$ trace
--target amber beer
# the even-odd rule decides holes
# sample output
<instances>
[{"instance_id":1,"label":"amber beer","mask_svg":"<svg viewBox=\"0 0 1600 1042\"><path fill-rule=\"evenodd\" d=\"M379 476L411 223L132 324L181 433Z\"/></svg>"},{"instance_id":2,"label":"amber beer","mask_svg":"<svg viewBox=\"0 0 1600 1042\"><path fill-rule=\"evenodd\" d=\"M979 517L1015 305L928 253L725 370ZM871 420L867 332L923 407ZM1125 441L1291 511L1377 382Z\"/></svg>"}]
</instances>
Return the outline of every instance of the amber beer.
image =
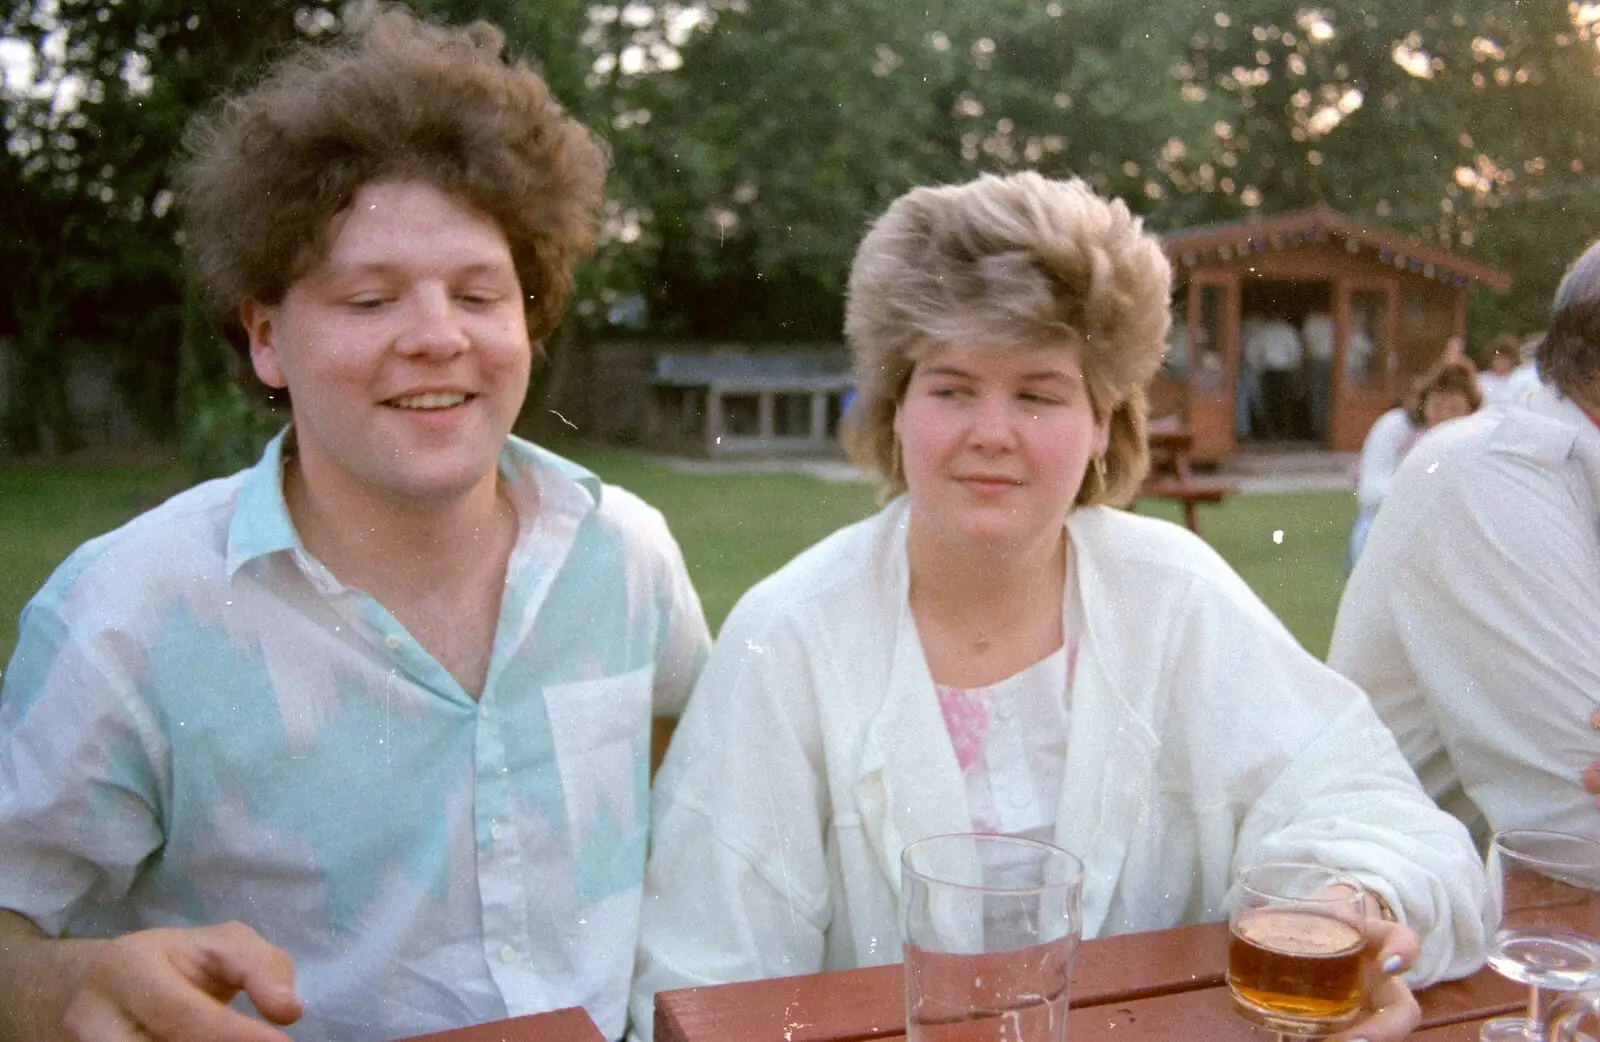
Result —
<instances>
[{"instance_id":1,"label":"amber beer","mask_svg":"<svg viewBox=\"0 0 1600 1042\"><path fill-rule=\"evenodd\" d=\"M1228 965L1228 983L1242 1015L1270 1026L1280 1021L1337 1029L1355 1018L1361 1004L1364 938L1358 927L1334 917L1294 908L1263 908L1240 915L1232 927Z\"/></svg>"}]
</instances>

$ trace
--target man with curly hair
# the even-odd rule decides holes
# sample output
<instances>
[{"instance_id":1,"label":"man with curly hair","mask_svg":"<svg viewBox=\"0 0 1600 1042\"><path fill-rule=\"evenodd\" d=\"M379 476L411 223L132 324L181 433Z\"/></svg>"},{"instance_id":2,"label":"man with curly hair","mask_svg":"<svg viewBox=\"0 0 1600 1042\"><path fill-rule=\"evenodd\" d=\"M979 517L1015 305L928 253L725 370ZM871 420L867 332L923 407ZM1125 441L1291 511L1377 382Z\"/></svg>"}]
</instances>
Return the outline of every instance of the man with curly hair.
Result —
<instances>
[{"instance_id":1,"label":"man with curly hair","mask_svg":"<svg viewBox=\"0 0 1600 1042\"><path fill-rule=\"evenodd\" d=\"M678 711L709 647L708 631L678 548L659 513L573 464L510 434L543 340L559 321L600 212L605 153L525 64L505 62L495 28L442 29L390 10L336 44L300 49L194 127L180 179L193 281L262 389L290 409L290 422L252 469L190 490L75 552L27 607L0 706L0 1039L284 1039L385 1039L582 1004L610 1039L624 1032L645 852L651 715Z\"/></svg>"}]
</instances>

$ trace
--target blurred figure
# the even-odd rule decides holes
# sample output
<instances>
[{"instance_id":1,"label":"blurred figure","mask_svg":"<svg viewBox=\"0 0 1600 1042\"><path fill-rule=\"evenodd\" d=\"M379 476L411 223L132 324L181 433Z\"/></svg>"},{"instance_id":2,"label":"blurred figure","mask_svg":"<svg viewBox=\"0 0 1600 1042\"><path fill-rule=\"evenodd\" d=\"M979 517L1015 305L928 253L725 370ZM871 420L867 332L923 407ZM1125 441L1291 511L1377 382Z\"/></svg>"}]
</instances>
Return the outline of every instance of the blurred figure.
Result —
<instances>
[{"instance_id":1,"label":"blurred figure","mask_svg":"<svg viewBox=\"0 0 1600 1042\"><path fill-rule=\"evenodd\" d=\"M1485 407L1501 407L1513 404L1523 389L1512 377L1519 362L1520 339L1508 332L1501 332L1486 345L1485 352L1488 368L1477 375Z\"/></svg>"},{"instance_id":2,"label":"blurred figure","mask_svg":"<svg viewBox=\"0 0 1600 1042\"><path fill-rule=\"evenodd\" d=\"M1361 553L1373 520L1388 492L1395 473L1422 433L1444 421L1474 413L1484 401L1471 363L1447 350L1445 357L1417 381L1403 404L1379 416L1364 441L1358 465L1357 499L1359 512L1351 530L1346 567L1353 568Z\"/></svg>"},{"instance_id":3,"label":"blurred figure","mask_svg":"<svg viewBox=\"0 0 1600 1042\"><path fill-rule=\"evenodd\" d=\"M1237 385L1235 391L1235 431L1237 440L1247 440L1255 434L1263 414L1260 371L1262 367L1261 352L1263 345L1257 334L1265 319L1257 314L1247 314L1240 319Z\"/></svg>"},{"instance_id":4,"label":"blurred figure","mask_svg":"<svg viewBox=\"0 0 1600 1042\"><path fill-rule=\"evenodd\" d=\"M1537 352L1545 383L1518 408L1482 411L1430 433L1402 464L1348 584L1336 620L1329 663L1365 688L1431 795L1459 817L1490 831L1523 825L1600 836L1600 817L1580 782L1597 746L1588 722L1600 690L1600 300L1600 244L1574 262L1556 293L1550 327Z\"/></svg>"},{"instance_id":5,"label":"blurred figure","mask_svg":"<svg viewBox=\"0 0 1600 1042\"><path fill-rule=\"evenodd\" d=\"M1536 334L1522 342L1518 349L1518 363L1510 376L1512 395L1515 401L1521 402L1542 384L1538 362L1538 351L1544 334Z\"/></svg>"},{"instance_id":6,"label":"blurred figure","mask_svg":"<svg viewBox=\"0 0 1600 1042\"><path fill-rule=\"evenodd\" d=\"M1278 440L1292 437L1301 393L1299 376L1305 357L1299 333L1293 324L1280 317L1263 318L1254 328L1246 352L1256 362L1260 381L1260 400L1264 416L1259 436L1267 439Z\"/></svg>"},{"instance_id":7,"label":"blurred figure","mask_svg":"<svg viewBox=\"0 0 1600 1042\"><path fill-rule=\"evenodd\" d=\"M1315 441L1324 442L1328 439L1331 414L1331 395L1335 332L1333 318L1326 311L1318 310L1306 314L1301 325L1301 335L1306 357L1306 385L1310 427Z\"/></svg>"}]
</instances>

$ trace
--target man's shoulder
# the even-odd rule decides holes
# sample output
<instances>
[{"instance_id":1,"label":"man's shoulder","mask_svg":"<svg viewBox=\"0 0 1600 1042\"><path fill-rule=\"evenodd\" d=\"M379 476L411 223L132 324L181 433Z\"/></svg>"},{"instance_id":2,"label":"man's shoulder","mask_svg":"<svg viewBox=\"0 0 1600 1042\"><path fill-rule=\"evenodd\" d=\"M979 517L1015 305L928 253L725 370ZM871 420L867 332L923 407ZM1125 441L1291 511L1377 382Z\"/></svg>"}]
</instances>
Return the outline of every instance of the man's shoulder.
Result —
<instances>
[{"instance_id":1,"label":"man's shoulder","mask_svg":"<svg viewBox=\"0 0 1600 1042\"><path fill-rule=\"evenodd\" d=\"M221 568L225 560L229 527L244 473L201 483L177 494L110 531L82 543L53 573L42 592L63 593L86 582L123 591L146 590L151 582L171 583L198 572Z\"/></svg>"},{"instance_id":2,"label":"man's shoulder","mask_svg":"<svg viewBox=\"0 0 1600 1042\"><path fill-rule=\"evenodd\" d=\"M1426 432L1408 458L1402 472L1423 469L1426 473L1451 477L1471 477L1471 466L1481 461L1526 463L1538 468L1558 464L1569 457L1583 430L1569 418L1558 412L1522 407L1481 410L1473 415L1447 422Z\"/></svg>"}]
</instances>

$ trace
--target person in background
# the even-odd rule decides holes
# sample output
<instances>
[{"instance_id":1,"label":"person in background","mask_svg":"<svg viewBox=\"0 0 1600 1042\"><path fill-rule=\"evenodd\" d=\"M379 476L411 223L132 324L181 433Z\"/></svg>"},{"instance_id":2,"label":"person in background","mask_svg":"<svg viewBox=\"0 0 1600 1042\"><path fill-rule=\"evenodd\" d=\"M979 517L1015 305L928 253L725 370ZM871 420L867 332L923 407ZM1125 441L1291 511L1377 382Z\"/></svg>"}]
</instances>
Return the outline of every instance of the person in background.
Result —
<instances>
[{"instance_id":1,"label":"person in background","mask_svg":"<svg viewBox=\"0 0 1600 1042\"><path fill-rule=\"evenodd\" d=\"M1241 318L1239 326L1238 375L1235 399L1235 431L1237 439L1242 441L1252 438L1261 428L1265 411L1262 396L1261 371L1263 360L1260 356L1264 344L1257 332L1266 320L1257 314L1246 314Z\"/></svg>"},{"instance_id":2,"label":"person in background","mask_svg":"<svg viewBox=\"0 0 1600 1042\"><path fill-rule=\"evenodd\" d=\"M1328 662L1365 689L1432 797L1483 833L1511 827L1545 828L1600 837L1600 818L1582 784L1597 747L1589 722L1600 687L1600 423L1600 245L1594 245L1571 265L1555 295L1550 326L1537 353L1545 383L1518 408L1485 411L1432 431L1402 464L1339 606Z\"/></svg>"},{"instance_id":3,"label":"person in background","mask_svg":"<svg viewBox=\"0 0 1600 1042\"><path fill-rule=\"evenodd\" d=\"M1351 528L1346 566L1352 569L1361 555L1372 524L1387 494L1396 471L1423 433L1442 422L1474 413L1484 402L1472 363L1453 353L1449 353L1415 382L1404 403L1382 414L1365 437L1358 464L1357 489L1358 514Z\"/></svg>"},{"instance_id":4,"label":"person in background","mask_svg":"<svg viewBox=\"0 0 1600 1042\"><path fill-rule=\"evenodd\" d=\"M1538 334L1525 339L1518 348L1518 363L1511 373L1509 382L1511 395L1515 401L1522 402L1529 393L1538 389L1542 383L1538 363L1538 350L1544 334Z\"/></svg>"},{"instance_id":5,"label":"person in background","mask_svg":"<svg viewBox=\"0 0 1600 1042\"><path fill-rule=\"evenodd\" d=\"M1485 346L1485 355L1488 362L1488 368L1478 373L1478 382L1485 406L1498 408L1515 404L1523 390L1513 379L1513 373L1519 362L1520 339L1508 332L1501 332Z\"/></svg>"},{"instance_id":6,"label":"person in background","mask_svg":"<svg viewBox=\"0 0 1600 1042\"><path fill-rule=\"evenodd\" d=\"M1367 384L1382 375L1374 371L1379 357L1376 344L1372 336L1370 315L1365 309L1352 309L1350 316L1350 325L1346 340L1345 377L1350 383Z\"/></svg>"},{"instance_id":7,"label":"person in background","mask_svg":"<svg viewBox=\"0 0 1600 1042\"><path fill-rule=\"evenodd\" d=\"M1269 316L1261 319L1253 328L1244 352L1255 361L1260 381L1260 396L1264 418L1258 435L1268 439L1286 439L1294 436L1302 392L1300 375L1304 359L1304 352L1299 333L1293 324L1281 317Z\"/></svg>"},{"instance_id":8,"label":"person in background","mask_svg":"<svg viewBox=\"0 0 1600 1042\"><path fill-rule=\"evenodd\" d=\"M1307 401L1312 434L1317 443L1326 442L1329 436L1335 330L1332 316L1320 309L1308 313L1301 322L1301 338L1305 349Z\"/></svg>"},{"instance_id":9,"label":"person in background","mask_svg":"<svg viewBox=\"0 0 1600 1042\"><path fill-rule=\"evenodd\" d=\"M501 33L485 23L447 30L389 9L337 42L299 49L196 125L180 179L191 277L260 384L288 403L290 422L252 469L190 490L72 554L27 606L0 703L0 1039L271 1041L289 1035L317 1042L384 1040L574 1005L584 1005L609 1039L623 1034L644 863L650 715L677 711L710 647L707 628L680 554L660 514L626 492L510 433L543 341L557 325L601 212L605 154L527 65L501 59Z\"/></svg>"},{"instance_id":10,"label":"person in background","mask_svg":"<svg viewBox=\"0 0 1600 1042\"><path fill-rule=\"evenodd\" d=\"M1148 466L1144 387L1159 365L1167 329L1170 270L1159 245L1121 203L1098 198L1082 181L1053 181L1029 172L907 192L874 223L854 257L845 318L861 394L848 444L856 462L880 475L890 500L878 515L833 534L746 593L729 616L659 775L632 1023L648 1039L657 990L899 961L899 856L907 842L945 832L998 831L1052 840L1084 861L1083 928L1088 938L1222 918L1237 869L1255 859L1306 860L1353 870L1372 890L1374 980L1367 1015L1341 1039L1399 1040L1419 1018L1401 970L1419 984L1472 971L1482 962L1482 867L1464 828L1430 803L1361 692L1307 653L1214 550L1181 527L1121 511Z\"/></svg>"}]
</instances>

